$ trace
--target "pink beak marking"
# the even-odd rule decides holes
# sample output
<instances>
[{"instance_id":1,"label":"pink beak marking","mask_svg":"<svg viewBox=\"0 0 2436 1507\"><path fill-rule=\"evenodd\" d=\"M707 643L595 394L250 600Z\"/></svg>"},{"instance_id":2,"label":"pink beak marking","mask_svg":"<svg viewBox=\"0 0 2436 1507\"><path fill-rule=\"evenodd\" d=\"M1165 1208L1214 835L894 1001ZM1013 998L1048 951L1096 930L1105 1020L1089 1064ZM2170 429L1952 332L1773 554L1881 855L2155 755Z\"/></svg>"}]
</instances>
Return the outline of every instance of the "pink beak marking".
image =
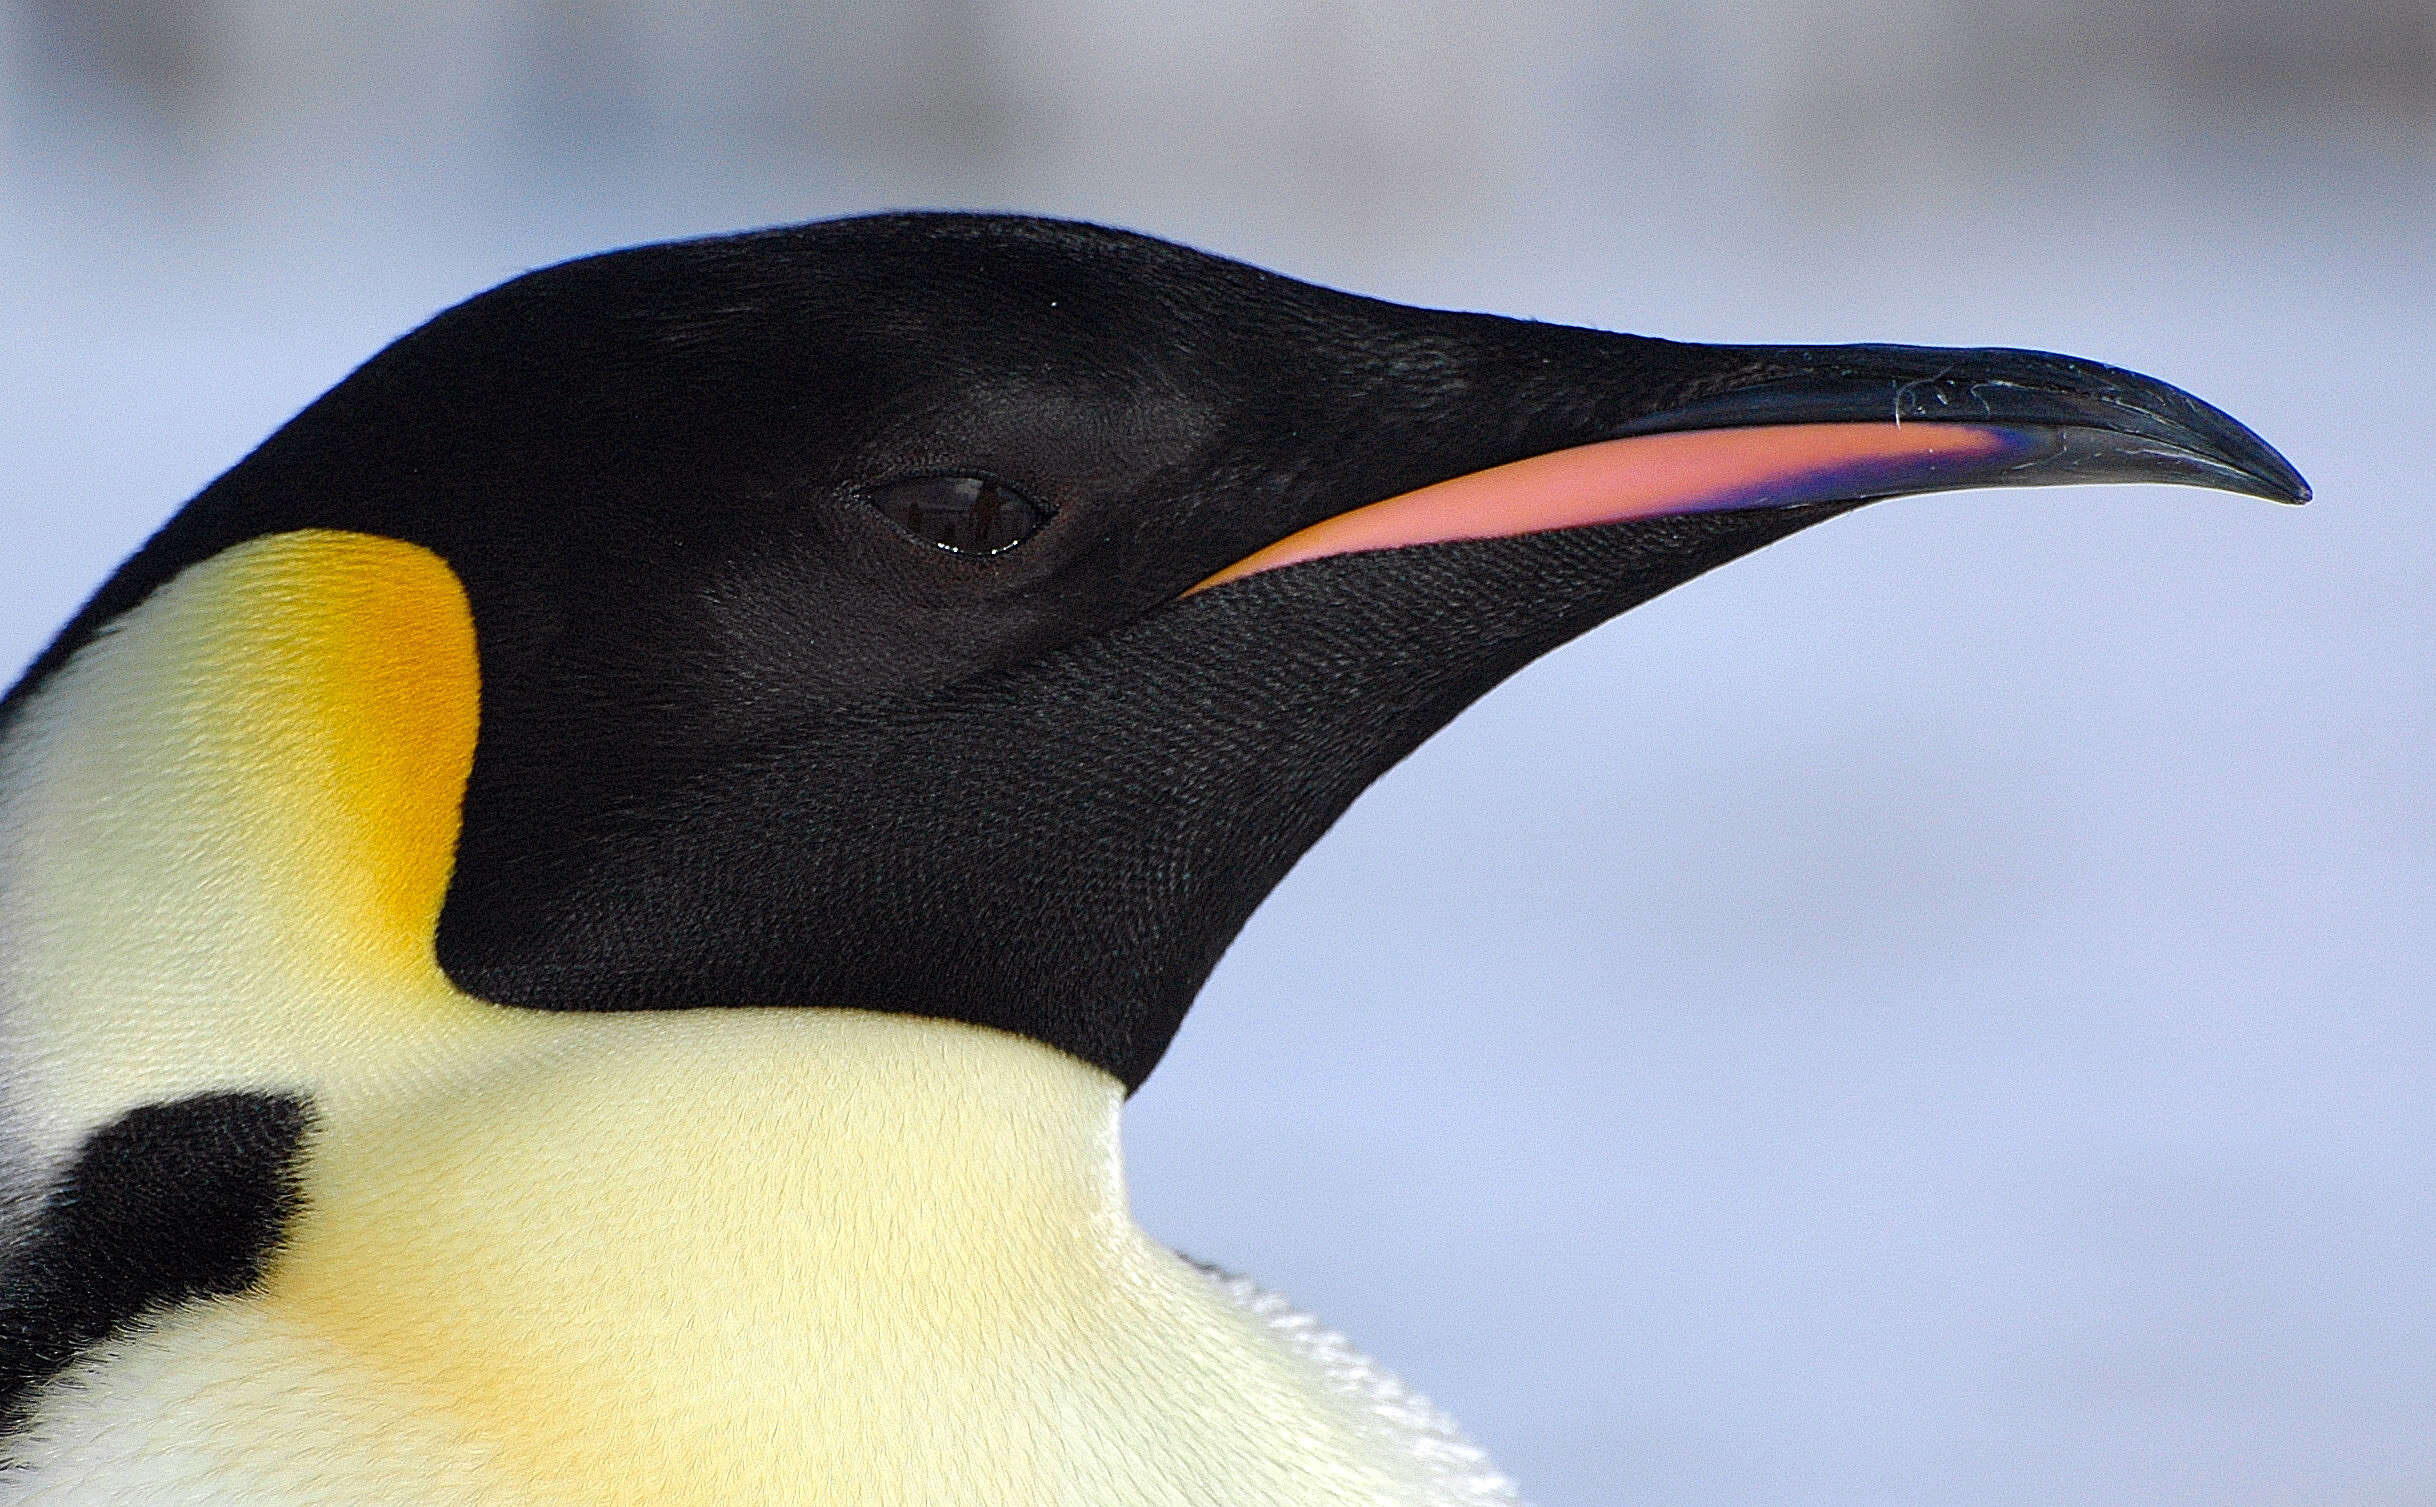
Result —
<instances>
[{"instance_id":1,"label":"pink beak marking","mask_svg":"<svg viewBox=\"0 0 2436 1507\"><path fill-rule=\"evenodd\" d=\"M1684 431L1629 437L1560 450L1449 479L1333 516L1277 541L1204 580L1186 595L1254 574L1329 556L1447 541L1492 538L1696 512L1761 508L1954 488L1989 480L2040 449L2037 430L1944 422L1811 423Z\"/></svg>"}]
</instances>

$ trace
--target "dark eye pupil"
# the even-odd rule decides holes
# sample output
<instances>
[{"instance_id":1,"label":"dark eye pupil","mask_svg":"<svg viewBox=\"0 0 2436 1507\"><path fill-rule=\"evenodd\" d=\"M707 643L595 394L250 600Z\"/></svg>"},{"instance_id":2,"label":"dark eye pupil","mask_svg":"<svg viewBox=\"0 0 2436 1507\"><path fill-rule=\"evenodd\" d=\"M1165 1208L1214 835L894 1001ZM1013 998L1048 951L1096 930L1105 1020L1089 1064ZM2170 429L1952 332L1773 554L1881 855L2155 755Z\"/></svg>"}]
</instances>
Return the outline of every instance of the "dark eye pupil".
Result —
<instances>
[{"instance_id":1,"label":"dark eye pupil","mask_svg":"<svg viewBox=\"0 0 2436 1507\"><path fill-rule=\"evenodd\" d=\"M888 519L918 538L958 553L989 554L1009 549L1028 538L1048 521L1049 514L1018 492L994 480L969 476L934 476L896 482L869 494L869 501Z\"/></svg>"}]
</instances>

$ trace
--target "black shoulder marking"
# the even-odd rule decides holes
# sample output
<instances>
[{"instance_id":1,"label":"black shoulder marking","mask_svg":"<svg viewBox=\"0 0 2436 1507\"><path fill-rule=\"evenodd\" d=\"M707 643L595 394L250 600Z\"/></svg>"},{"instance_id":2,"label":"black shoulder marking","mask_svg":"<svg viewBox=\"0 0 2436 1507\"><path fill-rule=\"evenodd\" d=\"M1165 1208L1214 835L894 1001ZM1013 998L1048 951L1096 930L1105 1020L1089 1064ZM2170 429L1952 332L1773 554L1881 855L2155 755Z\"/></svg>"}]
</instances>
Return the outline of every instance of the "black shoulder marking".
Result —
<instances>
[{"instance_id":1,"label":"black shoulder marking","mask_svg":"<svg viewBox=\"0 0 2436 1507\"><path fill-rule=\"evenodd\" d=\"M217 1093L136 1108L91 1135L53 1189L0 1280L0 1433L23 1425L34 1389L64 1371L81 1353L146 1315L200 1298L239 1294L258 1282L300 1200L294 1164L312 1113L305 1098L255 1093Z\"/></svg>"}]
</instances>

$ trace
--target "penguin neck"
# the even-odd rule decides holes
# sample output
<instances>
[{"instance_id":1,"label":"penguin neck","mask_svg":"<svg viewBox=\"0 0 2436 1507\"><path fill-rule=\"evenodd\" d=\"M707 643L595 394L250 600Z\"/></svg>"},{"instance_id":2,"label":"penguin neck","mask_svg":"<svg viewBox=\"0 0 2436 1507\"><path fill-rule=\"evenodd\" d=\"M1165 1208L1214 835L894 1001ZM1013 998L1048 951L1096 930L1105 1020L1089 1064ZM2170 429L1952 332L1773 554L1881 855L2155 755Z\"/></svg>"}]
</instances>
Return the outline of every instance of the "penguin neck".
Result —
<instances>
[{"instance_id":1,"label":"penguin neck","mask_svg":"<svg viewBox=\"0 0 2436 1507\"><path fill-rule=\"evenodd\" d=\"M946 1323L977 1302L999 1319L1038 1304L1042 1279L1087 1282L1109 1254L1138 1240L1128 1212L1117 1130L1123 1091L1110 1076L1018 1036L917 1017L819 1009L720 1009L571 1016L485 1010L462 1038L387 1085L366 1083L328 1105L303 1174L309 1197L266 1295L278 1308L441 1395L496 1397L498 1387L531 1385L561 1364L603 1378L672 1346L800 1348L812 1334L867 1336L874 1304ZM722 1314L753 1314L760 1336L731 1335ZM579 1359L567 1336L587 1332L601 1350ZM627 1315L614 1331L597 1324L605 1310Z\"/></svg>"},{"instance_id":2,"label":"penguin neck","mask_svg":"<svg viewBox=\"0 0 2436 1507\"><path fill-rule=\"evenodd\" d=\"M332 1146L356 1123L411 1122L460 1085L475 1094L528 1070L555 1084L616 1083L630 1113L722 1128L714 1146L694 1137L678 1178L640 1130L600 1127L556 1149L550 1178L659 1178L661 1195L721 1199L720 1178L760 1188L743 1209L810 1192L787 1158L883 1168L990 1168L1001 1146L1021 1145L1065 1212L1124 1210L1115 1147L1116 1080L1036 1043L977 1027L817 1008L818 1001L737 1000L739 1007L597 1013L507 1009L467 997L439 969L432 949L477 730L478 681L471 613L449 566L417 547L359 535L307 532L259 538L190 568L81 650L17 707L0 743L0 1044L14 1047L4 1110L39 1165L56 1165L90 1131L136 1105L231 1089L302 1095ZM595 1144L632 1151L632 1168L585 1154Z\"/></svg>"}]
</instances>

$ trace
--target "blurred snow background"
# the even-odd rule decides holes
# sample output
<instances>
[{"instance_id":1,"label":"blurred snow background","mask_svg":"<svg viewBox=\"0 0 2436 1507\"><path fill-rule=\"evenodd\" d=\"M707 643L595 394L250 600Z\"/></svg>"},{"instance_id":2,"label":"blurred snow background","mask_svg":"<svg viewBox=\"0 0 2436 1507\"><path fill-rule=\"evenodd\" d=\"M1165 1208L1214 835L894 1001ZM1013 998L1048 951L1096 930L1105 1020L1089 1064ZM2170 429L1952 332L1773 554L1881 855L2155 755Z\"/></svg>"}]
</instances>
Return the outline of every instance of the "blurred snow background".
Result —
<instances>
[{"instance_id":1,"label":"blurred snow background","mask_svg":"<svg viewBox=\"0 0 2436 1507\"><path fill-rule=\"evenodd\" d=\"M618 243L903 204L1020 208L1109 219L1379 295L1705 339L2026 344L2104 358L2184 383L2260 429L2318 486L2305 511L2163 488L1968 495L1890 503L1793 540L1647 607L1522 675L1381 784L1256 917L1130 1116L1138 1210L1152 1230L1324 1314L1463 1418L1543 1507L1631 1503L2436 1503L2436 56L2436 0L1741 0L1506 0L1506 4L1018 0L685 4L675 0L0 0L0 663L20 665L108 569L186 496L365 355L438 308L525 267Z\"/></svg>"}]
</instances>

